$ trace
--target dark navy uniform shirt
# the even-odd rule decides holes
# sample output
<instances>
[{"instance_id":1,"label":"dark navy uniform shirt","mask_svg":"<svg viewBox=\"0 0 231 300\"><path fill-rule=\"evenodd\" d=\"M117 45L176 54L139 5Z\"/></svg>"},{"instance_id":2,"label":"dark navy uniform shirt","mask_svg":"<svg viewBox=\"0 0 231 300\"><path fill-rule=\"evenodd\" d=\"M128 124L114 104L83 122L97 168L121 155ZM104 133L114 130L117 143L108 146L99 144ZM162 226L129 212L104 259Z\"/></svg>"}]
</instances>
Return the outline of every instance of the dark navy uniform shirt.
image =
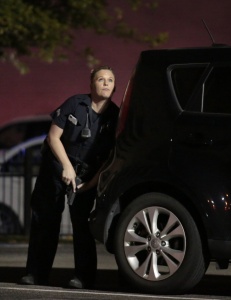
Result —
<instances>
[{"instance_id":1,"label":"dark navy uniform shirt","mask_svg":"<svg viewBox=\"0 0 231 300\"><path fill-rule=\"evenodd\" d=\"M119 109L111 100L105 111L101 114L96 113L91 108L91 99L89 94L78 94L69 98L57 109L53 112L51 114L53 121L56 125L63 129L63 133L61 137L61 140L68 155L72 157L75 157L93 167L97 170L107 158L111 149L113 148L115 141L115 133L117 122ZM88 120L91 137L86 138L81 136L82 130L85 129L87 120L87 113L89 110Z\"/></svg>"}]
</instances>

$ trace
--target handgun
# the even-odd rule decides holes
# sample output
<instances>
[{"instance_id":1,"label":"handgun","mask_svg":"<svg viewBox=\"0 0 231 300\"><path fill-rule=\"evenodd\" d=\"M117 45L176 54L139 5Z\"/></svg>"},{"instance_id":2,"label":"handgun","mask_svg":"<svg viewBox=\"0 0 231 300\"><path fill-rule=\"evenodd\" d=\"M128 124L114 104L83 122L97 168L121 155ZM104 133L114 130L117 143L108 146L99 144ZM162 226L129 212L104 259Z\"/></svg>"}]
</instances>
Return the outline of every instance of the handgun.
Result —
<instances>
[{"instance_id":1,"label":"handgun","mask_svg":"<svg viewBox=\"0 0 231 300\"><path fill-rule=\"evenodd\" d=\"M67 188L66 192L67 196L67 203L68 205L72 205L74 201L75 197L77 193L77 186L82 182L81 178L77 176L75 180L76 182L76 192L73 191L73 188L71 183Z\"/></svg>"}]
</instances>

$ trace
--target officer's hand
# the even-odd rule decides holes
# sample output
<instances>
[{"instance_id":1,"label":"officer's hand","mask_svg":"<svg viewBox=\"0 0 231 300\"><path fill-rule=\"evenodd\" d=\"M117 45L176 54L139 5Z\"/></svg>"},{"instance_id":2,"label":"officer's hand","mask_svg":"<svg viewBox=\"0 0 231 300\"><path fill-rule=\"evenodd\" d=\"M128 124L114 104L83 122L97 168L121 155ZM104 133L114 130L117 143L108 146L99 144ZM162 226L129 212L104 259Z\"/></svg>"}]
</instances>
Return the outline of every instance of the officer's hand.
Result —
<instances>
[{"instance_id":1,"label":"officer's hand","mask_svg":"<svg viewBox=\"0 0 231 300\"><path fill-rule=\"evenodd\" d=\"M77 189L78 187L78 193L84 192L92 188L91 184L88 182L84 182L82 183L79 185L78 185Z\"/></svg>"},{"instance_id":2,"label":"officer's hand","mask_svg":"<svg viewBox=\"0 0 231 300\"><path fill-rule=\"evenodd\" d=\"M72 180L71 181L72 187L74 192L76 192L77 186L76 188L76 183L75 178Z\"/></svg>"},{"instance_id":3,"label":"officer's hand","mask_svg":"<svg viewBox=\"0 0 231 300\"><path fill-rule=\"evenodd\" d=\"M86 183L82 183L78 185L77 188L78 190L82 190L81 189L85 184Z\"/></svg>"},{"instance_id":4,"label":"officer's hand","mask_svg":"<svg viewBox=\"0 0 231 300\"><path fill-rule=\"evenodd\" d=\"M76 183L75 181L76 175L75 171L72 166L71 168L63 169L62 175L62 179L65 184L67 185L71 184L73 188L73 191L76 191Z\"/></svg>"}]
</instances>

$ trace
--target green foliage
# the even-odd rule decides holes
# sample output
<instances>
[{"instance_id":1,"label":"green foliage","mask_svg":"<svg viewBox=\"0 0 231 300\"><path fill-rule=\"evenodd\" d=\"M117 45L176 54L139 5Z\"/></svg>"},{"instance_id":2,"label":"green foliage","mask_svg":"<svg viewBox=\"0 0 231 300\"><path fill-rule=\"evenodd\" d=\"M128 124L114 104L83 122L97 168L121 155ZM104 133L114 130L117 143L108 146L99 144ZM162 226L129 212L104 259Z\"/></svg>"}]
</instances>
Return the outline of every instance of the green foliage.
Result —
<instances>
[{"instance_id":1,"label":"green foliage","mask_svg":"<svg viewBox=\"0 0 231 300\"><path fill-rule=\"evenodd\" d=\"M138 10L141 6L143 6L147 7L151 9L156 9L158 6L158 4L156 0L151 1L139 0L129 0L131 6L134 11Z\"/></svg>"},{"instance_id":2,"label":"green foliage","mask_svg":"<svg viewBox=\"0 0 231 300\"><path fill-rule=\"evenodd\" d=\"M155 37L150 35L140 34L138 30L129 26L126 22L121 8L116 7L109 13L108 6L108 2L104 0L20 0L0 0L0 59L3 61L9 61L23 73L27 73L27 67L22 63L21 58L27 56L39 57L44 61L51 62L55 59L62 59L67 58L70 52L72 43L79 29L88 29L92 30L97 34L112 34L117 37L142 42L147 44L151 47L158 45L166 40L167 35L162 33ZM132 10L137 12L142 6L151 9L157 8L157 2L152 0L127 0ZM90 64L97 64L98 62L94 57L93 51L88 46L84 52Z\"/></svg>"}]
</instances>

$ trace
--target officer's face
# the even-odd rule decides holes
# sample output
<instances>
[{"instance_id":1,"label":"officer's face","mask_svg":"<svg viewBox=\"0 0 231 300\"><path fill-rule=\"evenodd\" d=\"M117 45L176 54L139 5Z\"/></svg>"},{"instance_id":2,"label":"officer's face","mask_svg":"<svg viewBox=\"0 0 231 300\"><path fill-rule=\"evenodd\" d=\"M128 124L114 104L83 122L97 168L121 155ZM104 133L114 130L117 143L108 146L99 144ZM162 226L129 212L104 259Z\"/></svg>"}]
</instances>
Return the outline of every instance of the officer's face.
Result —
<instances>
[{"instance_id":1,"label":"officer's face","mask_svg":"<svg viewBox=\"0 0 231 300\"><path fill-rule=\"evenodd\" d=\"M93 98L103 99L107 99L110 98L114 90L115 84L115 78L113 73L109 70L101 70L97 72L94 77L91 84L91 91Z\"/></svg>"}]
</instances>

